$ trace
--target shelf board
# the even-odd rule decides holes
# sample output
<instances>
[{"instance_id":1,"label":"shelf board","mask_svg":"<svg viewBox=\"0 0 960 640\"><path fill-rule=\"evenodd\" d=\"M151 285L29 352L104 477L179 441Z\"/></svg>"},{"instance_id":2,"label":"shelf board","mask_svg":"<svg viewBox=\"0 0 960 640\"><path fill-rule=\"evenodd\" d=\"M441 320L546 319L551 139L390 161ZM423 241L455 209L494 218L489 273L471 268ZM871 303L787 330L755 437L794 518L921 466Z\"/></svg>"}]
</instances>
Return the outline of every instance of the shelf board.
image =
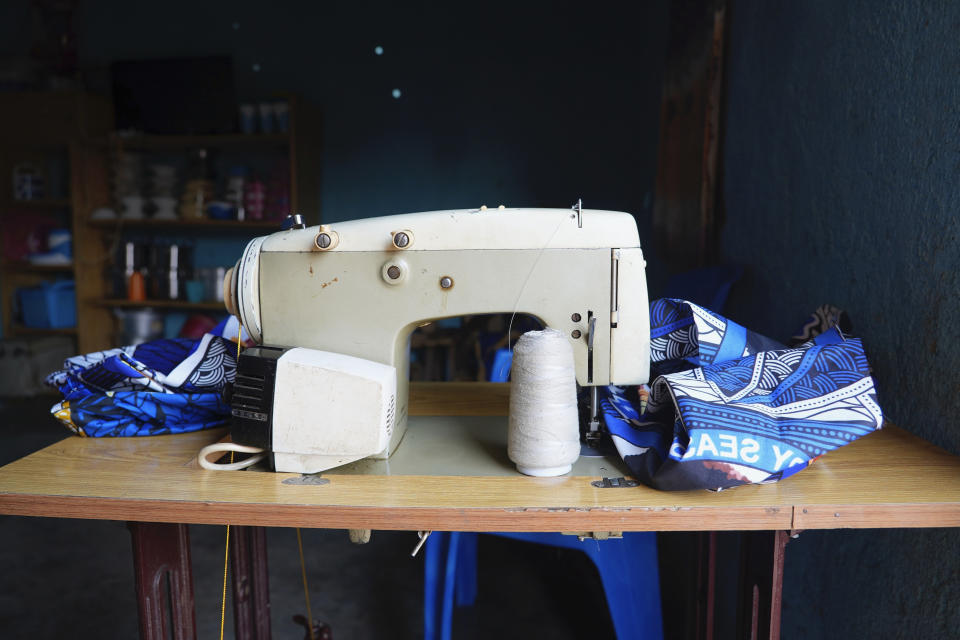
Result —
<instances>
[{"instance_id":1,"label":"shelf board","mask_svg":"<svg viewBox=\"0 0 960 640\"><path fill-rule=\"evenodd\" d=\"M38 198L40 199L22 200L10 199L6 201L7 209L13 209L22 207L25 208L67 208L71 207L71 200L68 198Z\"/></svg>"},{"instance_id":2,"label":"shelf board","mask_svg":"<svg viewBox=\"0 0 960 640\"><path fill-rule=\"evenodd\" d=\"M67 274L72 272L74 268L73 263L62 265L48 265L34 264L27 262L4 262L2 265L2 271L9 273L51 274Z\"/></svg>"},{"instance_id":3,"label":"shelf board","mask_svg":"<svg viewBox=\"0 0 960 640\"><path fill-rule=\"evenodd\" d=\"M108 145L133 150L171 150L210 147L224 148L235 147L274 147L289 146L291 139L289 133L261 134L237 134L185 135L154 135L150 134L128 135L113 135L108 138Z\"/></svg>"},{"instance_id":4,"label":"shelf board","mask_svg":"<svg viewBox=\"0 0 960 640\"><path fill-rule=\"evenodd\" d=\"M11 335L77 335L77 327L55 328L44 328L30 327L19 324L13 324L10 328Z\"/></svg>"},{"instance_id":5,"label":"shelf board","mask_svg":"<svg viewBox=\"0 0 960 640\"><path fill-rule=\"evenodd\" d=\"M187 311L192 310L219 311L226 315L227 312L223 303L214 301L202 302L193 302L177 300L156 300L134 301L123 299L100 299L92 301L95 304L106 307L127 308L152 308L178 310L182 310Z\"/></svg>"},{"instance_id":6,"label":"shelf board","mask_svg":"<svg viewBox=\"0 0 960 640\"><path fill-rule=\"evenodd\" d=\"M135 228L195 229L202 228L242 231L249 230L261 230L265 229L280 230L281 220L249 220L245 221L205 219L157 220L146 218L144 219L115 219L89 220L88 224L93 227L102 229Z\"/></svg>"}]
</instances>

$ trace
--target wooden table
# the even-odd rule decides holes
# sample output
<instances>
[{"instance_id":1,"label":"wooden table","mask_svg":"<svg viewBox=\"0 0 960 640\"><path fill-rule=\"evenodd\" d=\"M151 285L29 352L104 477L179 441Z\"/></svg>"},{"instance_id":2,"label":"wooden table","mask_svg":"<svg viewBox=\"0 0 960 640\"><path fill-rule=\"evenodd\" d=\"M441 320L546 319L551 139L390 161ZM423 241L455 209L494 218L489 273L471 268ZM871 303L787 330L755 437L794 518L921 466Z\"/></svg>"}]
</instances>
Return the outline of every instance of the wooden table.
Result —
<instances>
[{"instance_id":1,"label":"wooden table","mask_svg":"<svg viewBox=\"0 0 960 640\"><path fill-rule=\"evenodd\" d=\"M390 463L363 462L322 474L322 480L284 473L206 471L196 465L195 454L203 446L226 435L224 430L146 438L97 439L70 437L0 469L0 514L131 521L140 601L142 637L168 637L168 606L174 610L174 638L195 636L187 527L189 523L238 525L233 552L237 637L269 638L264 526L399 530L616 532L627 531L749 531L742 571L744 634L778 637L784 548L791 534L806 529L932 527L960 527L960 459L892 425L821 458L812 467L775 485L741 487L723 492L659 492L642 486L629 488L596 486L602 478L624 475L618 460L580 461L568 477L532 478L515 473L504 452L509 385L480 383L413 384L411 389L411 428ZM712 597L713 538L707 533L702 541L703 630L708 637ZM164 580L171 577L170 602Z\"/></svg>"}]
</instances>

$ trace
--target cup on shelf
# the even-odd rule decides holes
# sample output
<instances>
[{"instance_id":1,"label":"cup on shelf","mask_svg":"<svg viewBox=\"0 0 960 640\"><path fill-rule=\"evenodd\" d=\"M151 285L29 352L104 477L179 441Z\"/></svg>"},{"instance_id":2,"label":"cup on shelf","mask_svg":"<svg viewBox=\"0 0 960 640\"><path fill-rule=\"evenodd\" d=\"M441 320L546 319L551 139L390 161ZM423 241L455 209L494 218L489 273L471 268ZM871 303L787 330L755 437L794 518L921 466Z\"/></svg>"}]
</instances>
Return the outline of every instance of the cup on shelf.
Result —
<instances>
[{"instance_id":1,"label":"cup on shelf","mask_svg":"<svg viewBox=\"0 0 960 640\"><path fill-rule=\"evenodd\" d=\"M120 321L121 333L118 339L120 343L125 345L130 344L135 345L158 338L163 336L164 323L162 314L149 309L128 310L114 309L114 313Z\"/></svg>"},{"instance_id":2,"label":"cup on shelf","mask_svg":"<svg viewBox=\"0 0 960 640\"><path fill-rule=\"evenodd\" d=\"M269 134L275 132L275 113L274 104L270 103L260 103L258 107L260 118L260 129L262 133Z\"/></svg>"},{"instance_id":3,"label":"cup on shelf","mask_svg":"<svg viewBox=\"0 0 960 640\"><path fill-rule=\"evenodd\" d=\"M133 220L144 219L144 212L143 208L144 204L144 198L139 195L130 195L122 198L123 210L121 216L124 219Z\"/></svg>"},{"instance_id":4,"label":"cup on shelf","mask_svg":"<svg viewBox=\"0 0 960 640\"><path fill-rule=\"evenodd\" d=\"M204 267L197 269L196 276L203 285L203 299L209 301L223 302L223 292L222 285L227 267Z\"/></svg>"},{"instance_id":5,"label":"cup on shelf","mask_svg":"<svg viewBox=\"0 0 960 640\"><path fill-rule=\"evenodd\" d=\"M234 207L231 203L223 201L215 201L207 204L207 211L208 215L211 219L222 220L226 220L233 219L234 215Z\"/></svg>"},{"instance_id":6,"label":"cup on shelf","mask_svg":"<svg viewBox=\"0 0 960 640\"><path fill-rule=\"evenodd\" d=\"M201 280L188 280L183 284L185 285L186 297L189 302L196 303L202 302L206 299L204 282Z\"/></svg>"},{"instance_id":7,"label":"cup on shelf","mask_svg":"<svg viewBox=\"0 0 960 640\"><path fill-rule=\"evenodd\" d=\"M240 117L241 131L246 134L251 134L256 132L256 117L257 111L255 105L251 104L240 104Z\"/></svg>"},{"instance_id":8,"label":"cup on shelf","mask_svg":"<svg viewBox=\"0 0 960 640\"><path fill-rule=\"evenodd\" d=\"M175 166L162 164L151 164L149 167L150 172L152 173L152 177L162 179L174 179L177 171Z\"/></svg>"},{"instance_id":9,"label":"cup on shelf","mask_svg":"<svg viewBox=\"0 0 960 640\"><path fill-rule=\"evenodd\" d=\"M289 107L287 102L281 101L273 104L275 118L276 122L277 130L282 133L286 133L289 129Z\"/></svg>"},{"instance_id":10,"label":"cup on shelf","mask_svg":"<svg viewBox=\"0 0 960 640\"><path fill-rule=\"evenodd\" d=\"M154 206L154 211L153 218L159 220L177 220L177 210L178 198L165 196L163 197L155 197L151 199Z\"/></svg>"}]
</instances>

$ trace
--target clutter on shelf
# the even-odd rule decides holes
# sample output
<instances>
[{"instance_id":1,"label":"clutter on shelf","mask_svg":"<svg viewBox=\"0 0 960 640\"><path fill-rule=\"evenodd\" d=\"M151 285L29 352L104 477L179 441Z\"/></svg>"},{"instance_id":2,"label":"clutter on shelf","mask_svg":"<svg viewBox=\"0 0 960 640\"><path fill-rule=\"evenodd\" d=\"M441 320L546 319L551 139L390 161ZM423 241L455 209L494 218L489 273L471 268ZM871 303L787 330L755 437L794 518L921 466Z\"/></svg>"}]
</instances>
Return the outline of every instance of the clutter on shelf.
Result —
<instances>
[{"instance_id":1,"label":"clutter on shelf","mask_svg":"<svg viewBox=\"0 0 960 640\"><path fill-rule=\"evenodd\" d=\"M112 194L115 210L104 207L94 212L92 218L102 220L115 218L117 210L122 220L192 221L203 220L278 220L289 214L291 204L289 163L287 158L256 157L251 153L235 154L221 153L216 149L201 147L182 151L156 150L149 153L120 150L115 153L111 163Z\"/></svg>"},{"instance_id":2,"label":"clutter on shelf","mask_svg":"<svg viewBox=\"0 0 960 640\"><path fill-rule=\"evenodd\" d=\"M227 266L196 267L194 261L195 243L154 237L146 238L133 238L119 245L108 274L113 298L134 301L155 300L199 302L223 302L222 284Z\"/></svg>"},{"instance_id":3,"label":"clutter on shelf","mask_svg":"<svg viewBox=\"0 0 960 640\"><path fill-rule=\"evenodd\" d=\"M240 114L240 123L241 131L246 134L260 134L286 133L289 129L289 104L285 101L278 101L268 102L264 101L257 104L249 103L241 104L239 108Z\"/></svg>"}]
</instances>

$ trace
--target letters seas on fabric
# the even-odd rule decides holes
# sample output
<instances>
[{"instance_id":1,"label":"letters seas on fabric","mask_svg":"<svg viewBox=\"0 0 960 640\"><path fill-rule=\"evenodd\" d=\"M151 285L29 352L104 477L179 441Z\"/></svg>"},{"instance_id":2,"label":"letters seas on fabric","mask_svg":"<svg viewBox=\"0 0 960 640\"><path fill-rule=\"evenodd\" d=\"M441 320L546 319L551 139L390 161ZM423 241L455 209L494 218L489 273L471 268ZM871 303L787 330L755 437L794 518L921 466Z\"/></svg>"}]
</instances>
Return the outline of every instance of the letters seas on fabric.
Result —
<instances>
[{"instance_id":1,"label":"letters seas on fabric","mask_svg":"<svg viewBox=\"0 0 960 640\"><path fill-rule=\"evenodd\" d=\"M650 486L664 490L721 489L751 483L775 482L805 468L817 457L882 427L883 418L860 339L845 338L834 328L791 350L694 304L665 298L651 303L651 336L652 370L660 375L653 380L647 410L641 415L619 387L609 387L601 404L605 423L620 454L637 478Z\"/></svg>"}]
</instances>

